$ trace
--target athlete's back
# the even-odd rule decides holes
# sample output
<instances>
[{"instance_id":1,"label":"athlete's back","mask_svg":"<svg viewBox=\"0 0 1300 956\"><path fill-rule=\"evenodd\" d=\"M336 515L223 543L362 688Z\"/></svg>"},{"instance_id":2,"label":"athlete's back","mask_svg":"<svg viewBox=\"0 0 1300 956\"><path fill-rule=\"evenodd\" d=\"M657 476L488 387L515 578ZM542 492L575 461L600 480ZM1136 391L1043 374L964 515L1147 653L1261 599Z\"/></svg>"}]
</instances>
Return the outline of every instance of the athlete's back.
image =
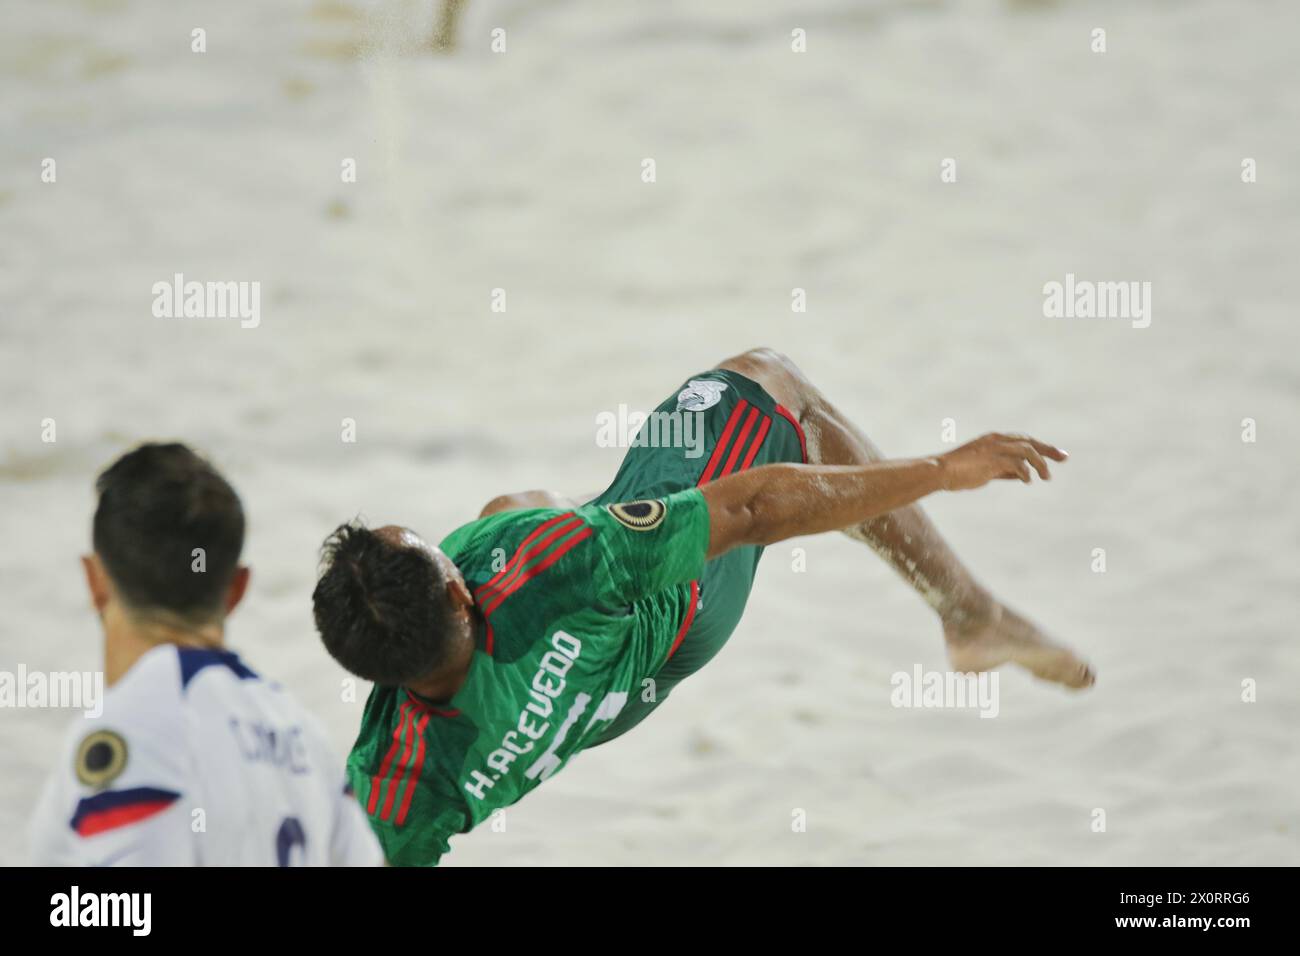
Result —
<instances>
[{"instance_id":1,"label":"athlete's back","mask_svg":"<svg viewBox=\"0 0 1300 956\"><path fill-rule=\"evenodd\" d=\"M317 724L281 686L262 680L230 651L186 648L166 644L145 653L106 694L100 717L79 719L69 733L62 756L35 812L32 850L35 863L53 865L375 865L383 857L360 808L345 787L343 767Z\"/></svg>"}]
</instances>

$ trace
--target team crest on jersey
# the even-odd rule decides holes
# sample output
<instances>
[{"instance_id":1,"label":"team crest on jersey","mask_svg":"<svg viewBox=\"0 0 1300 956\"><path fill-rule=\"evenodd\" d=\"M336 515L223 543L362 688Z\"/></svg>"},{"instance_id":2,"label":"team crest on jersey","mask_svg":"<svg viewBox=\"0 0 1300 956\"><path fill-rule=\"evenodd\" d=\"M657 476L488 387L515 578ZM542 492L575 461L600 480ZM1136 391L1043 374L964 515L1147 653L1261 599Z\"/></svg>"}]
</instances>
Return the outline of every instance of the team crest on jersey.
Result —
<instances>
[{"instance_id":1,"label":"team crest on jersey","mask_svg":"<svg viewBox=\"0 0 1300 956\"><path fill-rule=\"evenodd\" d=\"M608 505L607 510L624 526L636 531L648 531L660 525L666 516L666 507L661 500L642 500Z\"/></svg>"},{"instance_id":2,"label":"team crest on jersey","mask_svg":"<svg viewBox=\"0 0 1300 956\"><path fill-rule=\"evenodd\" d=\"M679 392L677 403L677 410L697 412L705 410L719 403L721 399L721 394L729 387L725 383L709 380L690 380L686 388Z\"/></svg>"},{"instance_id":3,"label":"team crest on jersey","mask_svg":"<svg viewBox=\"0 0 1300 956\"><path fill-rule=\"evenodd\" d=\"M75 762L75 769L78 780L86 786L102 788L119 776L126 766L128 753L126 742L122 736L110 730L99 730L87 735L78 746Z\"/></svg>"}]
</instances>

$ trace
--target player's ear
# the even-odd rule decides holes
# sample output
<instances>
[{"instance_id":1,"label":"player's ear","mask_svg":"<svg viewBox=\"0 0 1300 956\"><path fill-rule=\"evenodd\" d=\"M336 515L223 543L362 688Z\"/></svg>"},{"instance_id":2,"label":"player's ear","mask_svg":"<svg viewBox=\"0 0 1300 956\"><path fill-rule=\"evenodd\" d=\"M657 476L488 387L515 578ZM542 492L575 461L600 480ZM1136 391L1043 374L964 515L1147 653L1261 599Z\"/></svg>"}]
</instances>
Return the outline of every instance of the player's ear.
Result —
<instances>
[{"instance_id":1,"label":"player's ear","mask_svg":"<svg viewBox=\"0 0 1300 956\"><path fill-rule=\"evenodd\" d=\"M453 609L458 613L467 613L473 605L473 599L463 579L457 576L449 579L446 584L446 592Z\"/></svg>"},{"instance_id":2,"label":"player's ear","mask_svg":"<svg viewBox=\"0 0 1300 956\"><path fill-rule=\"evenodd\" d=\"M240 602L246 593L251 574L250 570L246 565L237 567L226 595L225 604L225 614L230 614Z\"/></svg>"},{"instance_id":3,"label":"player's ear","mask_svg":"<svg viewBox=\"0 0 1300 956\"><path fill-rule=\"evenodd\" d=\"M81 556L81 561L93 607L97 613L102 615L111 598L111 589L107 575L97 555L93 554Z\"/></svg>"}]
</instances>

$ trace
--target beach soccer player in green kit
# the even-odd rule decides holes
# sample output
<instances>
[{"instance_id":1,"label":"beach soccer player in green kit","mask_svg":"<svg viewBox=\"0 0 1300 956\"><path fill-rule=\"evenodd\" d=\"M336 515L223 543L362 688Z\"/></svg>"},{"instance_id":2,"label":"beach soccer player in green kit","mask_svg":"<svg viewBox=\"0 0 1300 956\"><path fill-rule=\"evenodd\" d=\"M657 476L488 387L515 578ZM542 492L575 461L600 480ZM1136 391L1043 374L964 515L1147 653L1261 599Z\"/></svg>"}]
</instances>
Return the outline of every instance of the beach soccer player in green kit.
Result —
<instances>
[{"instance_id":1,"label":"beach soccer player in green kit","mask_svg":"<svg viewBox=\"0 0 1300 956\"><path fill-rule=\"evenodd\" d=\"M434 865L449 848L449 839L516 801L557 772L573 755L627 733L717 653L740 621L763 547L792 537L840 530L867 544L918 590L940 617L953 670L978 673L1011 662L1046 680L1081 689L1095 681L1089 665L989 594L957 559L915 502L930 493L974 489L996 479L1049 479L1048 460L1065 461L1064 451L1023 435L990 434L933 458L887 459L784 356L758 348L690 378L651 416L695 416L704 448L633 442L610 488L584 505L538 490L498 497L435 547L407 528L342 525L326 542L313 602L316 624L327 650L347 671L375 683L348 764L349 777L391 864Z\"/></svg>"}]
</instances>

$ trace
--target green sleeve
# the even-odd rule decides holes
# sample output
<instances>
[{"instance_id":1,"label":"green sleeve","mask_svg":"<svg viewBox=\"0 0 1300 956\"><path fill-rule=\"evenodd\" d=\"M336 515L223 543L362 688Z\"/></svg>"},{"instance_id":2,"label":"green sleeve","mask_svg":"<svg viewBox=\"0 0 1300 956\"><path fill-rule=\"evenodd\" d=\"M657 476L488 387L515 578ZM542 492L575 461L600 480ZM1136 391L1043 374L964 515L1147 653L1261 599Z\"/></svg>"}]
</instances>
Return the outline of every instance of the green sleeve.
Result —
<instances>
[{"instance_id":1,"label":"green sleeve","mask_svg":"<svg viewBox=\"0 0 1300 956\"><path fill-rule=\"evenodd\" d=\"M370 821L390 866L419 867L435 866L448 850L450 837L465 831L468 826L466 815L451 804L432 799L425 786L421 786L405 825L398 826L371 816Z\"/></svg>"},{"instance_id":2,"label":"green sleeve","mask_svg":"<svg viewBox=\"0 0 1300 956\"><path fill-rule=\"evenodd\" d=\"M586 505L576 513L596 531L601 566L594 575L592 584L601 599L630 604L641 598L699 578L703 572L709 543L709 519L707 503L697 487L662 498L603 505Z\"/></svg>"}]
</instances>

